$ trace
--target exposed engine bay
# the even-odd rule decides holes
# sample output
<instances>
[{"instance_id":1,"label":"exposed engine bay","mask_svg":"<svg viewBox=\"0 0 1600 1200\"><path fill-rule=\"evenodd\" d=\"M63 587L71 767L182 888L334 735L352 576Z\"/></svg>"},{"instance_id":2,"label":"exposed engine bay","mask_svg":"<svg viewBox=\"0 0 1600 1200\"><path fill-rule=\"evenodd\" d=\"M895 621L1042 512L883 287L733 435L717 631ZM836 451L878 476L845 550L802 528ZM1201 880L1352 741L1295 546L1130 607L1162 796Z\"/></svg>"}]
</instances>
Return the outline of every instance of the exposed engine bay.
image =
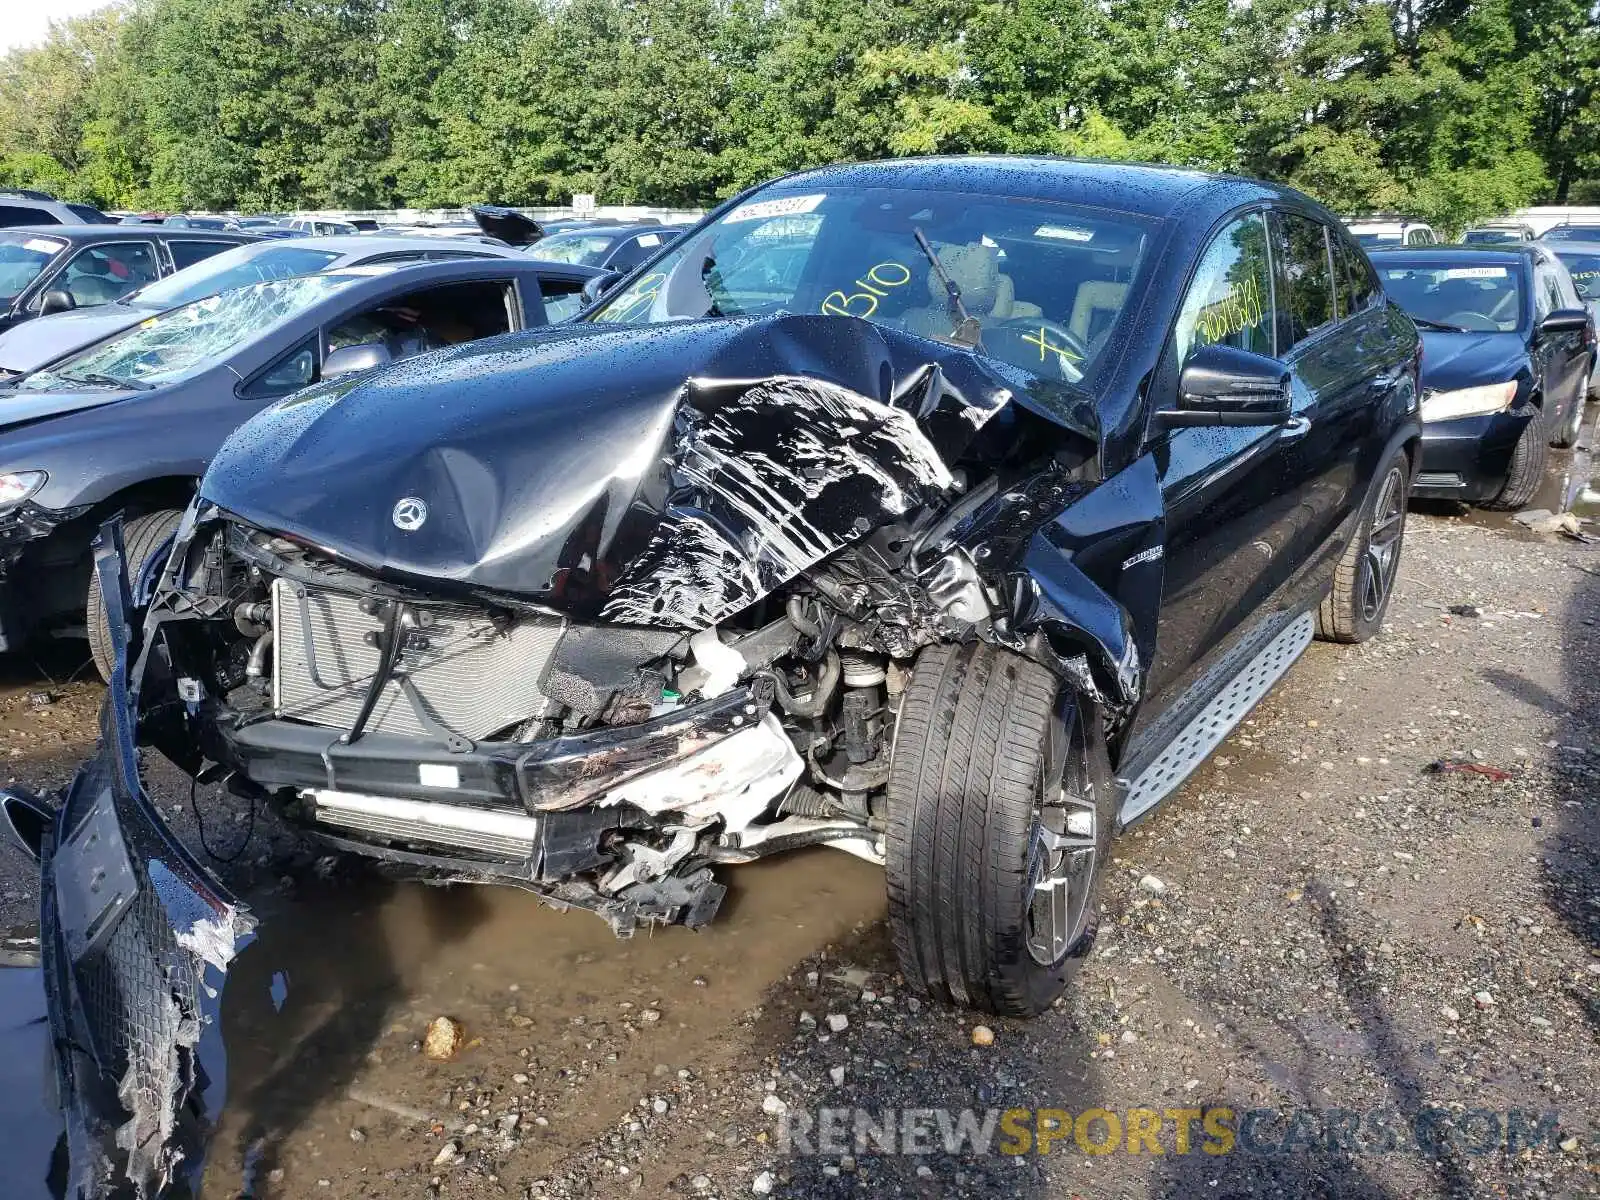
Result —
<instances>
[{"instance_id":1,"label":"exposed engine bay","mask_svg":"<svg viewBox=\"0 0 1600 1200\"><path fill-rule=\"evenodd\" d=\"M310 508L301 521L263 519L257 457L263 444L283 447L273 486L281 493L296 456L317 468L323 425L362 400L348 382L312 389L247 426L220 454L159 578L148 579L141 735L191 772L269 802L323 842L441 879L510 883L604 916L620 935L649 922L705 924L724 896L714 867L820 843L881 863L897 699L917 651L939 641L991 640L1036 658L1117 713L1137 700L1140 654L1130 612L1068 559L1086 540L1104 544L1111 585L1124 586L1122 563L1159 542L1159 523L1122 510L1116 527L1067 532L1050 526L1099 483L1090 405L1064 383L1021 399L992 363L952 348L947 361L902 363L899 336L863 323L789 317L662 330L651 361L688 359L673 386L602 430L627 461L593 477L533 483L534 502L477 513L459 501L476 484L472 447L430 448L396 497ZM582 339L590 372L615 335L581 330L523 352L558 363L565 343ZM794 370L754 377L738 367L751 353L790 359ZM550 524L554 492L566 498L566 523L530 539L529 524ZM405 367L365 386L404 388ZM549 390L553 363L535 376ZM357 528L380 533L358 546Z\"/></svg>"}]
</instances>

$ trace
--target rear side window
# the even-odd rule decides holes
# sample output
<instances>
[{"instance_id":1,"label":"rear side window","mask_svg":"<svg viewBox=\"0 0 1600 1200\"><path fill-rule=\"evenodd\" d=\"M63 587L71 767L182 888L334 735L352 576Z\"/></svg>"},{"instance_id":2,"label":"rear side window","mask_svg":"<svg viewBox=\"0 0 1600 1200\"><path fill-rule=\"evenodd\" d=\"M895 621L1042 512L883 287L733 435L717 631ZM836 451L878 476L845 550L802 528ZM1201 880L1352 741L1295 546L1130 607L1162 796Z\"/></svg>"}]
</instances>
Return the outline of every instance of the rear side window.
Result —
<instances>
[{"instance_id":1,"label":"rear side window","mask_svg":"<svg viewBox=\"0 0 1600 1200\"><path fill-rule=\"evenodd\" d=\"M1267 228L1262 214L1252 214L1231 222L1216 236L1203 254L1174 326L1178 365L1183 365L1194 350L1209 344L1224 344L1269 356L1274 354L1271 278Z\"/></svg>"},{"instance_id":2,"label":"rear side window","mask_svg":"<svg viewBox=\"0 0 1600 1200\"><path fill-rule=\"evenodd\" d=\"M1341 317L1365 310L1381 293L1381 286L1366 256L1348 240L1335 234L1332 239L1335 259L1342 269L1337 273Z\"/></svg>"},{"instance_id":3,"label":"rear side window","mask_svg":"<svg viewBox=\"0 0 1600 1200\"><path fill-rule=\"evenodd\" d=\"M1335 320L1336 307L1327 231L1320 222L1297 213L1275 212L1273 216L1275 250L1279 266L1277 295L1278 353L1282 355Z\"/></svg>"},{"instance_id":4,"label":"rear side window","mask_svg":"<svg viewBox=\"0 0 1600 1200\"><path fill-rule=\"evenodd\" d=\"M62 223L47 210L31 206L12 204L0 204L0 227L13 227L31 225L49 225Z\"/></svg>"},{"instance_id":5,"label":"rear side window","mask_svg":"<svg viewBox=\"0 0 1600 1200\"><path fill-rule=\"evenodd\" d=\"M181 270L232 247L231 243L211 241L172 241L167 244L176 269Z\"/></svg>"}]
</instances>

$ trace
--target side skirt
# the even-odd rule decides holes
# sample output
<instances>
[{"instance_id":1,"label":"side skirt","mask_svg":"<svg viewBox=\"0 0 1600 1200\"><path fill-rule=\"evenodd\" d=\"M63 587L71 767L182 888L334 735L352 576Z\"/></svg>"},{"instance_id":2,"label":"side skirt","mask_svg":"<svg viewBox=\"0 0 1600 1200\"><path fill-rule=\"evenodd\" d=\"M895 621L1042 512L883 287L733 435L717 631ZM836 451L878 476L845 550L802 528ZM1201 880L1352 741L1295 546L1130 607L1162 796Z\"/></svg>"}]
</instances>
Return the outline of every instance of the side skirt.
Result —
<instances>
[{"instance_id":1,"label":"side skirt","mask_svg":"<svg viewBox=\"0 0 1600 1200\"><path fill-rule=\"evenodd\" d=\"M1315 624L1313 612L1304 611L1266 622L1241 640L1203 675L1186 698L1149 731L1123 763L1117 781L1125 796L1117 823L1124 828L1143 817L1184 782L1243 719L1301 655L1314 637Z\"/></svg>"}]
</instances>

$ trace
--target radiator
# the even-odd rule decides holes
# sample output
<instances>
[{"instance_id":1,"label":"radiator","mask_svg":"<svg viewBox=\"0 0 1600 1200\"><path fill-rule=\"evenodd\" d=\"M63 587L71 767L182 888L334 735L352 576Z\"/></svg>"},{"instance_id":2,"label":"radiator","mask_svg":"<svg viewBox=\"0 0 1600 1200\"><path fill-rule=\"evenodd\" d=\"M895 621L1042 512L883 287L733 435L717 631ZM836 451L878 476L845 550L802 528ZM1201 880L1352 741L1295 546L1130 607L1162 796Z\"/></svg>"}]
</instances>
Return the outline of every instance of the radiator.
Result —
<instances>
[{"instance_id":1,"label":"radiator","mask_svg":"<svg viewBox=\"0 0 1600 1200\"><path fill-rule=\"evenodd\" d=\"M540 687L565 626L558 618L528 618L498 629L481 610L465 606L429 606L422 627L406 631L397 672L411 679L428 715L452 732L473 741L543 714L548 703ZM296 585L280 579L273 583L274 649L273 702L277 716L345 729L353 726L380 658L376 635L383 629L383 617L362 612L359 597L338 592L307 589L302 602ZM417 736L432 734L397 681L391 681L379 698L367 726L368 731Z\"/></svg>"}]
</instances>

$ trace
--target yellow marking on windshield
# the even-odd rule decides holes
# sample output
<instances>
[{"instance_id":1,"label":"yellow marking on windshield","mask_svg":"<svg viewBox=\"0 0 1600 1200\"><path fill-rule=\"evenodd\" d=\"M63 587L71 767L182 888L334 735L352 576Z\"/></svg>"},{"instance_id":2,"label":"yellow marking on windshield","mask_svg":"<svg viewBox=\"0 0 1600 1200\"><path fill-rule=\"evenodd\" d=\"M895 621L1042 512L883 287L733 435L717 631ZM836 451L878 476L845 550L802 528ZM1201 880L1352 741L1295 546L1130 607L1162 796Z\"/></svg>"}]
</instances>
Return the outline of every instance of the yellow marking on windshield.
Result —
<instances>
[{"instance_id":1,"label":"yellow marking on windshield","mask_svg":"<svg viewBox=\"0 0 1600 1200\"><path fill-rule=\"evenodd\" d=\"M1058 346L1050 341L1047 326L1040 325L1037 337L1031 333L1022 335L1022 341L1039 347L1041 363L1047 360L1047 352L1056 354L1063 364L1082 362L1081 356L1064 346Z\"/></svg>"},{"instance_id":2,"label":"yellow marking on windshield","mask_svg":"<svg viewBox=\"0 0 1600 1200\"><path fill-rule=\"evenodd\" d=\"M853 281L852 286L862 290L846 294L842 289L831 292L822 302L820 311L829 315L869 317L877 311L879 300L889 294L888 290L906 285L912 278L912 271L903 264L891 260L876 264L866 273L864 278ZM860 301L865 307L856 308Z\"/></svg>"}]
</instances>

